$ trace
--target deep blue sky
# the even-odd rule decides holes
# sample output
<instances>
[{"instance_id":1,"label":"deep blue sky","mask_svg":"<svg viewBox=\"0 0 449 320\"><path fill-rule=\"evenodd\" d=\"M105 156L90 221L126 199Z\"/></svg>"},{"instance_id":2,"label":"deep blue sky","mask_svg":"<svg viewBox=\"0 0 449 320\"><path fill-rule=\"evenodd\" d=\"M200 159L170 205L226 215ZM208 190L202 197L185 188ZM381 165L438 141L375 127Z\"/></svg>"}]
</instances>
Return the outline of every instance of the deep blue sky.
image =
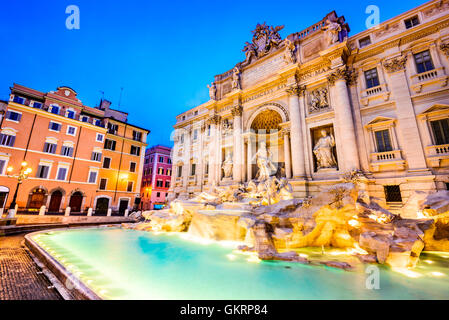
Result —
<instances>
[{"instance_id":1,"label":"deep blue sky","mask_svg":"<svg viewBox=\"0 0 449 320\"><path fill-rule=\"evenodd\" d=\"M245 58L241 50L246 41L251 41L251 32L257 23L266 21L270 25L285 25L282 36L299 31L317 22L333 10L346 17L353 35L364 30L366 17L365 10L368 5L375 4L380 8L380 20L384 21L426 2L421 0L396 1L388 0L364 1L337 1L333 0L309 1L260 0L254 1L148 1L141 0L113 1L71 0L47 1L1 0L0 15L0 37L2 45L0 49L0 99L7 100L9 93L9 88L14 82L42 91L50 91L63 84L76 90L83 103L90 106L96 106L101 98L100 90L105 92L105 98L112 101L113 107L118 108L120 88L124 87L121 109L129 113L128 122L150 129L149 145L159 144L172 145L170 134L177 114L208 100L207 84L213 81L213 76L226 71ZM66 6L76 4L80 9L80 30L69 30L65 28Z\"/></svg>"}]
</instances>

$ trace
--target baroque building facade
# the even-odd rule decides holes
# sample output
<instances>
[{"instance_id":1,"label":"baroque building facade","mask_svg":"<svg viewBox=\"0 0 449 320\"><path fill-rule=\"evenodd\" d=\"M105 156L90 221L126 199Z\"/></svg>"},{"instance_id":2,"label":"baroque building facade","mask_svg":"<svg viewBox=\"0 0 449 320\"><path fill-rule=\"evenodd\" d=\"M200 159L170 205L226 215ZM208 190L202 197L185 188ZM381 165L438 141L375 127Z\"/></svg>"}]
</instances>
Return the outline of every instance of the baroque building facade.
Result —
<instances>
[{"instance_id":1,"label":"baroque building facade","mask_svg":"<svg viewBox=\"0 0 449 320\"><path fill-rule=\"evenodd\" d=\"M314 25L282 39L278 32L284 27L271 27L260 23L253 32L252 43L246 42L244 49L246 59L227 72L216 76L209 88L210 100L177 116L174 127L173 172L169 198L186 198L215 186L238 184L260 177L262 173L258 171L259 152L268 154L275 174L288 178L297 197L313 196L325 187L342 181L350 174L356 173L366 194L393 210L402 207L414 190L433 191L447 188L449 181L449 86L449 1L431 1L425 4L353 36L348 36L350 29L344 18L332 12Z\"/></svg>"}]
</instances>

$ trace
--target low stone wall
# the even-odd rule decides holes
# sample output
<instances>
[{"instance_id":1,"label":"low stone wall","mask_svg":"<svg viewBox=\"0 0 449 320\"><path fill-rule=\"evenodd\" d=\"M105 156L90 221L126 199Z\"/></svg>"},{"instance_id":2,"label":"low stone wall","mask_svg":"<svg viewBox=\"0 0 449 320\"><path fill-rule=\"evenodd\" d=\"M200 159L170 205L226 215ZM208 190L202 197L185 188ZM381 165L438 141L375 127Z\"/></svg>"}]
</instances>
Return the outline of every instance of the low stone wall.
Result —
<instances>
[{"instance_id":1,"label":"low stone wall","mask_svg":"<svg viewBox=\"0 0 449 320\"><path fill-rule=\"evenodd\" d=\"M27 225L34 224L32 225L41 224L72 224L83 223L87 222L108 223L116 223L129 222L132 220L128 217L114 216L67 216L27 215L16 215L17 220L16 225Z\"/></svg>"}]
</instances>

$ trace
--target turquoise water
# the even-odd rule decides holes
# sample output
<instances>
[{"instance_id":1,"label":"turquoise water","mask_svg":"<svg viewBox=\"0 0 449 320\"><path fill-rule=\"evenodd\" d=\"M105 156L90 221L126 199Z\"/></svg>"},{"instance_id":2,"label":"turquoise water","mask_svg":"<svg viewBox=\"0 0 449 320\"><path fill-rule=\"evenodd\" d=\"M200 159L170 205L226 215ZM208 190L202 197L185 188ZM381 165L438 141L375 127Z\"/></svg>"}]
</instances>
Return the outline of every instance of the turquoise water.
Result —
<instances>
[{"instance_id":1,"label":"turquoise water","mask_svg":"<svg viewBox=\"0 0 449 320\"><path fill-rule=\"evenodd\" d=\"M78 276L84 283L103 298L108 299L449 299L449 254L428 253L423 255L420 264L410 273L393 272L387 267L380 266L380 289L367 289L365 267L369 265L361 265L353 272L322 266L312 266L295 263L260 261L253 255L242 254L230 247L217 243L201 243L183 238L183 234L155 233L115 228L56 231L34 235L33 239L68 269Z\"/></svg>"}]
</instances>

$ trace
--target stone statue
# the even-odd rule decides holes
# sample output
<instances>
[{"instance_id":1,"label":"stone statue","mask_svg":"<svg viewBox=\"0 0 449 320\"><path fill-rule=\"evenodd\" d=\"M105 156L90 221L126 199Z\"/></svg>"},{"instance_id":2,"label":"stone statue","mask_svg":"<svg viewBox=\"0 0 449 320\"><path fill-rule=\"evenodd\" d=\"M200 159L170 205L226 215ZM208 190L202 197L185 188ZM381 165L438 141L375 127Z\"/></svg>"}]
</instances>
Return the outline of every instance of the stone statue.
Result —
<instances>
[{"instance_id":1,"label":"stone statue","mask_svg":"<svg viewBox=\"0 0 449 320\"><path fill-rule=\"evenodd\" d=\"M244 47L242 51L245 52L245 58L246 56L245 63L248 64L250 63L252 58L257 58L257 50L254 44L252 43L246 42Z\"/></svg>"},{"instance_id":2,"label":"stone statue","mask_svg":"<svg viewBox=\"0 0 449 320\"><path fill-rule=\"evenodd\" d=\"M271 159L272 155L272 153L267 149L266 144L264 141L262 141L258 150L254 156L252 160L253 162L255 159L259 170L258 175L258 181L263 181L268 179L268 178L276 173L277 169Z\"/></svg>"},{"instance_id":3,"label":"stone statue","mask_svg":"<svg viewBox=\"0 0 449 320\"><path fill-rule=\"evenodd\" d=\"M241 89L240 78L240 71L238 67L237 66L233 69L232 82L232 89L240 90Z\"/></svg>"},{"instance_id":4,"label":"stone statue","mask_svg":"<svg viewBox=\"0 0 449 320\"><path fill-rule=\"evenodd\" d=\"M228 119L224 119L222 123L222 135L224 136L228 136L233 134L233 125Z\"/></svg>"},{"instance_id":5,"label":"stone statue","mask_svg":"<svg viewBox=\"0 0 449 320\"><path fill-rule=\"evenodd\" d=\"M337 163L332 151L332 149L335 145L335 140L332 134L328 135L326 130L322 128L321 132L321 137L318 141L314 147L313 152L317 159L318 169L329 168L337 168Z\"/></svg>"},{"instance_id":6,"label":"stone statue","mask_svg":"<svg viewBox=\"0 0 449 320\"><path fill-rule=\"evenodd\" d=\"M289 39L286 39L285 42L285 49L284 58L287 62L288 63L296 63L295 46Z\"/></svg>"},{"instance_id":7,"label":"stone statue","mask_svg":"<svg viewBox=\"0 0 449 320\"><path fill-rule=\"evenodd\" d=\"M233 163L230 152L228 152L222 166L222 168L224 172L224 178L232 178L233 170Z\"/></svg>"},{"instance_id":8,"label":"stone statue","mask_svg":"<svg viewBox=\"0 0 449 320\"><path fill-rule=\"evenodd\" d=\"M342 30L341 26L338 22L327 19L326 24L322 29L328 31L326 32L327 40L327 44L330 46L338 42L339 42L339 35Z\"/></svg>"},{"instance_id":9,"label":"stone statue","mask_svg":"<svg viewBox=\"0 0 449 320\"><path fill-rule=\"evenodd\" d=\"M217 90L215 82L211 82L213 83L211 85L207 85L207 86L209 89L209 93L210 99L215 100L216 100L216 96Z\"/></svg>"},{"instance_id":10,"label":"stone statue","mask_svg":"<svg viewBox=\"0 0 449 320\"><path fill-rule=\"evenodd\" d=\"M269 39L270 49L274 47L276 47L281 43L282 39L278 32L284 28L284 26L277 26L275 27L271 26L269 30Z\"/></svg>"}]
</instances>

